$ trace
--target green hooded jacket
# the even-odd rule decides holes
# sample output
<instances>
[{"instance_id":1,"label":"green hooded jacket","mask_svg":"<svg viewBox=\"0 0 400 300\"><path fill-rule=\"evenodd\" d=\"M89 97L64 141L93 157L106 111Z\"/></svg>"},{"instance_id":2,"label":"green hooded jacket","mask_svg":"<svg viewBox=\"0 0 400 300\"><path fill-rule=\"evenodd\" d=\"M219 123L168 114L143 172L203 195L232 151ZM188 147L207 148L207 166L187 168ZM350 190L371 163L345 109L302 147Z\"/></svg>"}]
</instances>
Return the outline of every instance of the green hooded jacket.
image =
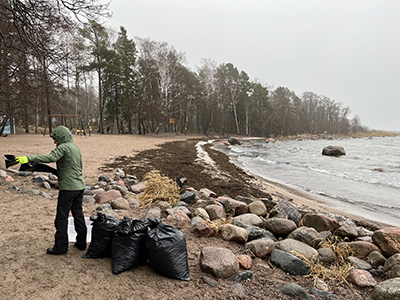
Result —
<instances>
[{"instance_id":1,"label":"green hooded jacket","mask_svg":"<svg viewBox=\"0 0 400 300\"><path fill-rule=\"evenodd\" d=\"M28 156L29 162L40 163L45 163L56 162L59 187L59 190L81 190L85 188L85 184L82 175L82 159L80 150L73 142L72 136L69 129L64 126L59 126L54 129L50 136L59 143L52 152L48 154Z\"/></svg>"}]
</instances>

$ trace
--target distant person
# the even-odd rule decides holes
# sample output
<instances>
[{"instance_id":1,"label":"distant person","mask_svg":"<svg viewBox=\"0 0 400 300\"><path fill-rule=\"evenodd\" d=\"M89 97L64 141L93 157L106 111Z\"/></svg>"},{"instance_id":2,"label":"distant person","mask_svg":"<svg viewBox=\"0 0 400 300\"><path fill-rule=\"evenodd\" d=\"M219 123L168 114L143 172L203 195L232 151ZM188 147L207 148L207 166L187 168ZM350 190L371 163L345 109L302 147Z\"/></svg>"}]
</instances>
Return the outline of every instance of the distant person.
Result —
<instances>
[{"instance_id":1,"label":"distant person","mask_svg":"<svg viewBox=\"0 0 400 300\"><path fill-rule=\"evenodd\" d=\"M53 138L56 148L49 154L25 156L16 157L17 161L22 164L30 162L39 163L45 163L56 162L59 187L59 192L57 206L57 210L54 224L56 229L54 246L47 249L47 254L56 255L66 254L68 250L68 219L69 213L71 210L74 221L75 230L77 234L75 246L80 250L86 250L86 241L87 229L82 209L82 202L85 185L82 175L82 159L80 150L73 142L71 132L65 126L58 126L49 136Z\"/></svg>"},{"instance_id":2,"label":"distant person","mask_svg":"<svg viewBox=\"0 0 400 300\"><path fill-rule=\"evenodd\" d=\"M107 129L107 133L110 133L110 126L108 124Z\"/></svg>"},{"instance_id":3,"label":"distant person","mask_svg":"<svg viewBox=\"0 0 400 300\"><path fill-rule=\"evenodd\" d=\"M89 136L91 136L92 131L92 127L90 124L89 126Z\"/></svg>"}]
</instances>

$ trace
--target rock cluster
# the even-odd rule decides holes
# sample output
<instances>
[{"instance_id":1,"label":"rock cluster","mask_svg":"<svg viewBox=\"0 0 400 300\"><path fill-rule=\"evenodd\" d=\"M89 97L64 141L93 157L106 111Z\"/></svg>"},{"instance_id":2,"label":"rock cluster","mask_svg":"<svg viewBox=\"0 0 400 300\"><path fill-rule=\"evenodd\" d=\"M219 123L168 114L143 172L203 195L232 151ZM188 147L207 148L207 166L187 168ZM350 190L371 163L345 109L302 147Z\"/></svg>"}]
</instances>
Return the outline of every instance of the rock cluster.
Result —
<instances>
[{"instance_id":1,"label":"rock cluster","mask_svg":"<svg viewBox=\"0 0 400 300\"><path fill-rule=\"evenodd\" d=\"M243 245L243 253L233 253L230 249L210 246L201 249L199 263L202 271L218 278L230 278L235 281L252 280L252 263L254 259L266 260L290 275L309 275L311 271L310 262L319 263L326 266L338 261L335 251L322 242L340 239L337 248L350 249L350 254L345 260L352 265L346 280L359 287L374 287L374 299L400 299L400 228L394 227L383 228L373 232L358 226L352 221L340 216L309 212L300 212L289 200L275 201L272 197L256 199L237 196L234 200L226 195L218 197L215 193L205 188L198 191L184 186L185 181L181 181L182 191L179 201L173 204L161 201L147 210L145 218L163 218L177 226L190 226L193 233L205 237L218 236L223 239ZM142 204L135 198L146 189L146 182L138 182L134 176L126 175L123 171L118 169L112 180L103 174L94 186L85 188L84 203L99 205L96 209L108 214L137 208ZM282 293L306 298L310 297L305 289L292 283L287 283L280 288ZM55 186L56 179L37 176L32 179L47 190ZM321 288L313 288L309 293L336 299L336 296ZM246 295L246 289L237 282L232 288L232 292L242 297ZM218 285L218 281L203 275L202 281L211 286ZM2 178L9 176L1 173Z\"/></svg>"}]
</instances>

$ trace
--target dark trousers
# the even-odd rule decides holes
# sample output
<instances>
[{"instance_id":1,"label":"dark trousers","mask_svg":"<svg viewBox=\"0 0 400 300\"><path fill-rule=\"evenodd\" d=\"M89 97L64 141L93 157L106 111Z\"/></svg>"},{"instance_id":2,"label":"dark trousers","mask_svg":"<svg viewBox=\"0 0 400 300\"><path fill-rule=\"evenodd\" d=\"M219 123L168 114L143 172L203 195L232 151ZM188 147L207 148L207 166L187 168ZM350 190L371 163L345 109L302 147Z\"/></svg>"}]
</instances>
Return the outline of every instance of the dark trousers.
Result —
<instances>
[{"instance_id":1,"label":"dark trousers","mask_svg":"<svg viewBox=\"0 0 400 300\"><path fill-rule=\"evenodd\" d=\"M75 230L77 233L76 241L77 245L82 246L86 246L86 241L87 229L82 209L83 190L76 191L59 191L56 216L54 224L56 229L55 238L54 250L58 252L68 252L68 222L69 212L71 211L74 221Z\"/></svg>"}]
</instances>

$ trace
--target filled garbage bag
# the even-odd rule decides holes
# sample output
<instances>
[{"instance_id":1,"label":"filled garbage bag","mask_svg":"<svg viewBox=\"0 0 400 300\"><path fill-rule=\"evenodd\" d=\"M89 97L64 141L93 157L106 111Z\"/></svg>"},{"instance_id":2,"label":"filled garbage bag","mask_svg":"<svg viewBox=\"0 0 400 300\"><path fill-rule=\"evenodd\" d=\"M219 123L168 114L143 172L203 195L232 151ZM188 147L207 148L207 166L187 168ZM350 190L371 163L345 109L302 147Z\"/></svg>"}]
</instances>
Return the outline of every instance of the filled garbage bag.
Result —
<instances>
[{"instance_id":1,"label":"filled garbage bag","mask_svg":"<svg viewBox=\"0 0 400 300\"><path fill-rule=\"evenodd\" d=\"M11 166L18 164L18 162L14 159L16 158L15 155L4 155L4 157L6 169L10 167Z\"/></svg>"},{"instance_id":2,"label":"filled garbage bag","mask_svg":"<svg viewBox=\"0 0 400 300\"><path fill-rule=\"evenodd\" d=\"M112 239L114 233L120 221L116 217L104 214L99 211L97 215L93 215L89 218L92 222L92 231L91 242L89 246L87 251L83 257L86 258L96 258L111 257L111 253Z\"/></svg>"},{"instance_id":3,"label":"filled garbage bag","mask_svg":"<svg viewBox=\"0 0 400 300\"><path fill-rule=\"evenodd\" d=\"M149 262L152 269L159 274L167 277L186 281L190 281L187 250L186 245L186 240L184 234L179 230L167 224L163 223L158 219L147 219L150 229L147 234L146 241L146 245L149 257Z\"/></svg>"},{"instance_id":4,"label":"filled garbage bag","mask_svg":"<svg viewBox=\"0 0 400 300\"><path fill-rule=\"evenodd\" d=\"M112 273L116 275L140 265L145 264L148 258L146 247L146 236L148 229L147 223L138 219L134 219L124 218L117 227L112 240Z\"/></svg>"}]
</instances>

